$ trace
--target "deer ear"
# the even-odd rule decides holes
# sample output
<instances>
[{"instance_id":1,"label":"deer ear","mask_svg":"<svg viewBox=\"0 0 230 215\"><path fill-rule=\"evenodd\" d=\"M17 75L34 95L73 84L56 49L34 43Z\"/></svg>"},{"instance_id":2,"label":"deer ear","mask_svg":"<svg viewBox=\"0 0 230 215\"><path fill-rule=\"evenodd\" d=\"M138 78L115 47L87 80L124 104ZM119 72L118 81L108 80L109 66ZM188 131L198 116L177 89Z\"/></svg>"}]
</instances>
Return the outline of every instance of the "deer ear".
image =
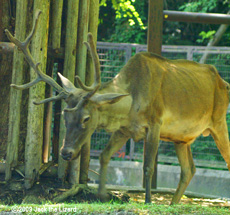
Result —
<instances>
[{"instance_id":1,"label":"deer ear","mask_svg":"<svg viewBox=\"0 0 230 215\"><path fill-rule=\"evenodd\" d=\"M76 91L77 88L76 88L72 82L59 73L58 74L61 80L63 88L68 92L71 92L69 93Z\"/></svg>"},{"instance_id":2,"label":"deer ear","mask_svg":"<svg viewBox=\"0 0 230 215\"><path fill-rule=\"evenodd\" d=\"M96 94L91 98L89 99L92 101L98 104L98 105L111 104L115 103L119 101L124 97L128 96L130 94L122 94L112 93L108 93L106 94Z\"/></svg>"}]
</instances>

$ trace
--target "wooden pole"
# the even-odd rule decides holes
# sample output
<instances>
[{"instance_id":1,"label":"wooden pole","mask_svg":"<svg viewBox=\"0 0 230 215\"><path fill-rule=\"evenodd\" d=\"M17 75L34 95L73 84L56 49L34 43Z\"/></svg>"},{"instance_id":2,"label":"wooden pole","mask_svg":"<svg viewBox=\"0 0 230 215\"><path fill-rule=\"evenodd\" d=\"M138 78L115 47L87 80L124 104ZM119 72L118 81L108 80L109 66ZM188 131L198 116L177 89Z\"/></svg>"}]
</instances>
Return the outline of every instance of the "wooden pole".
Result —
<instances>
[{"instance_id":1,"label":"wooden pole","mask_svg":"<svg viewBox=\"0 0 230 215\"><path fill-rule=\"evenodd\" d=\"M162 40L163 24L163 0L149 0L148 20L148 34L147 38L148 52L152 52L161 55Z\"/></svg>"},{"instance_id":2,"label":"wooden pole","mask_svg":"<svg viewBox=\"0 0 230 215\"><path fill-rule=\"evenodd\" d=\"M43 117L44 107L41 105L34 105L33 102L35 100L41 100L44 98L45 90L45 83L38 83L38 84L30 88L29 95L28 114L27 135L25 149L25 186L27 189L31 188L34 182L39 176L39 170L41 165L42 159L43 132ZM49 1L45 0L34 0L34 17L37 10L41 10L42 12L39 21L38 27L31 44L31 53L36 63L37 62L41 62L40 68L45 74L46 68L47 51L48 37L49 15ZM31 67L30 75L31 79L35 79L35 73Z\"/></svg>"},{"instance_id":3,"label":"wooden pole","mask_svg":"<svg viewBox=\"0 0 230 215\"><path fill-rule=\"evenodd\" d=\"M11 179L11 173L12 173L11 169L17 165L18 161L18 146L19 142L20 124L20 109L21 105L22 91L11 88L10 91L10 100L9 123L8 138L7 149L6 164L5 179L7 180ZM15 35L19 40L24 41L26 34L27 9L27 0L22 1L18 1L16 7L16 16ZM16 48L14 50L13 62L12 79L12 83L20 85L22 83L24 68L24 56L22 52Z\"/></svg>"},{"instance_id":4,"label":"wooden pole","mask_svg":"<svg viewBox=\"0 0 230 215\"><path fill-rule=\"evenodd\" d=\"M82 43L85 41L87 41L88 25L89 7L89 0L79 0L79 7L78 34L77 48L76 69L76 73L81 79L84 84L85 82L86 63L87 47Z\"/></svg>"},{"instance_id":5,"label":"wooden pole","mask_svg":"<svg viewBox=\"0 0 230 215\"><path fill-rule=\"evenodd\" d=\"M76 56L77 38L78 20L78 16L79 0L68 0L68 9L66 30L65 47L65 51L64 68L63 75L67 78L73 83L74 83L75 78ZM58 165L58 178L63 180L64 182L65 178L65 175L67 166L67 162L63 160L61 156L59 154ZM60 122L59 143L59 149L63 144L63 143L65 136L66 130L65 128L63 116L61 116ZM74 182L78 183L79 176L75 173L74 172L76 165L70 165L70 169L72 177L71 183L75 183ZM62 101L62 111L66 105L64 101ZM79 161L81 160L77 159L76 160L71 162L81 162Z\"/></svg>"},{"instance_id":6,"label":"wooden pole","mask_svg":"<svg viewBox=\"0 0 230 215\"><path fill-rule=\"evenodd\" d=\"M13 54L8 54L4 53L0 55L0 98L2 98L1 102L0 121L0 157L2 158L4 157L7 150L8 132L9 113L10 93L10 88L9 86L11 82L12 69L13 61ZM12 32L13 25L12 25L10 17L10 11L12 10L10 2L7 0L2 0L0 4L0 30L1 32L0 37L0 41L4 41L4 42L8 41L7 37L4 33L4 29L8 29Z\"/></svg>"},{"instance_id":7,"label":"wooden pole","mask_svg":"<svg viewBox=\"0 0 230 215\"><path fill-rule=\"evenodd\" d=\"M188 22L195 23L214 24L225 24L229 25L230 23L230 15L228 14L209 13L201 13L189 12L175 11L171 11L165 10L163 14L163 17L165 21L171 21Z\"/></svg>"},{"instance_id":8,"label":"wooden pole","mask_svg":"<svg viewBox=\"0 0 230 215\"><path fill-rule=\"evenodd\" d=\"M78 33L76 61L76 73L81 79L83 83L85 83L86 71L87 50L86 46L82 43L87 40L88 26L89 14L89 10L90 0L79 0L79 6L78 29ZM89 158L90 154L90 142L88 142L84 144L83 149L79 158L80 160L74 162L79 162L79 166L78 171L79 169L81 170L77 173L80 173L81 177L80 182L83 183L87 183L88 178L88 174L84 174L85 172L85 167L88 171ZM74 165L76 169L76 165L71 164L70 167L74 167ZM83 160L86 160L86 163L83 164Z\"/></svg>"},{"instance_id":9,"label":"wooden pole","mask_svg":"<svg viewBox=\"0 0 230 215\"><path fill-rule=\"evenodd\" d=\"M50 34L51 34L50 38L51 42L51 46L53 50L57 50L60 49L61 43L61 32L62 16L63 4L63 0L58 0L54 1L51 1L51 19ZM44 134L43 155L43 161L44 163L48 163L49 158L50 154L51 134L52 116L52 108L53 106L51 102L46 105L46 110L45 121L44 126L45 126L44 130ZM53 76L54 62L54 57L50 58L48 64L49 68L48 73L50 69L50 76ZM52 97L53 91L51 87L50 86L47 90L48 97Z\"/></svg>"},{"instance_id":10,"label":"wooden pole","mask_svg":"<svg viewBox=\"0 0 230 215\"><path fill-rule=\"evenodd\" d=\"M87 184L88 180L88 173L90 157L90 150L91 138L89 138L89 139L83 146L81 152L80 174L80 183L83 184ZM89 19L88 28L89 28L88 32L92 32L93 37L96 44L97 38L98 23L99 13L99 0L90 0L89 13ZM86 85L91 85L94 81L94 75L95 73L93 65L92 58L89 52L88 51L87 57L86 72L85 76L86 78L85 83L86 81Z\"/></svg>"},{"instance_id":11,"label":"wooden pole","mask_svg":"<svg viewBox=\"0 0 230 215\"><path fill-rule=\"evenodd\" d=\"M161 55L162 42L163 22L163 0L149 0L148 19L148 39L147 37L148 52L152 52ZM157 157L159 156L156 156L154 171L154 174L152 178L152 188L155 189L157 188ZM145 182L145 180L142 181Z\"/></svg>"},{"instance_id":12,"label":"wooden pole","mask_svg":"<svg viewBox=\"0 0 230 215\"><path fill-rule=\"evenodd\" d=\"M95 42L96 44L97 38L98 27L99 11L99 0L90 0L89 14L89 18L88 31L92 33ZM93 66L92 58L90 54L90 52L87 53L86 78L86 85L90 86L94 81L94 76L95 72Z\"/></svg>"},{"instance_id":13,"label":"wooden pole","mask_svg":"<svg viewBox=\"0 0 230 215\"><path fill-rule=\"evenodd\" d=\"M4 33L3 24L2 18L3 16L3 3L5 2L2 2L2 6L0 6L0 41L3 41L3 31Z\"/></svg>"}]
</instances>

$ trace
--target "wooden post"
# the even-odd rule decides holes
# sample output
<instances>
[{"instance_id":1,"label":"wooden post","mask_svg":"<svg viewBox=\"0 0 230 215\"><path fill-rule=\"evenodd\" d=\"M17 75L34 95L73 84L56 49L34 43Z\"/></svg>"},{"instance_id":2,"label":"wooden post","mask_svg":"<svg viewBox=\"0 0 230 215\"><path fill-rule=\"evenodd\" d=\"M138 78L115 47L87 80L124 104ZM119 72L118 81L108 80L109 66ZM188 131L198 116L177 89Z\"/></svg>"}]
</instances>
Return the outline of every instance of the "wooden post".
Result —
<instances>
[{"instance_id":1,"label":"wooden post","mask_svg":"<svg viewBox=\"0 0 230 215\"><path fill-rule=\"evenodd\" d=\"M86 46L82 43L87 40L88 27L89 13L89 8L90 0L79 0L79 4L78 33L77 49L76 62L76 73L81 79L83 83L85 83L86 71L87 50ZM88 179L88 174L84 174L85 172L87 173L88 171L88 167L90 154L90 141L87 141L82 148L81 154L79 162L80 170L80 176L81 174L80 182L83 183L87 183ZM84 169L86 168L87 170Z\"/></svg>"},{"instance_id":2,"label":"wooden post","mask_svg":"<svg viewBox=\"0 0 230 215\"><path fill-rule=\"evenodd\" d=\"M10 102L9 121L8 140L7 147L6 168L5 175L5 179L7 180L11 179L12 167L17 166L18 160L18 146L19 142L20 122L20 111L21 103L22 91L11 88L10 93ZM19 40L24 41L26 34L27 7L27 0L23 1L18 1L16 7L16 16L15 35ZM13 64L12 79L12 83L20 85L22 83L24 68L24 57L23 53L18 50L18 48L14 48Z\"/></svg>"},{"instance_id":3,"label":"wooden post","mask_svg":"<svg viewBox=\"0 0 230 215\"><path fill-rule=\"evenodd\" d=\"M79 0L79 9L78 32L77 49L76 68L76 73L81 79L84 84L85 82L86 63L87 47L82 43L85 41L87 41L88 25L89 6L89 0Z\"/></svg>"},{"instance_id":4,"label":"wooden post","mask_svg":"<svg viewBox=\"0 0 230 215\"><path fill-rule=\"evenodd\" d=\"M147 37L148 52L152 52L161 55L162 42L163 16L163 0L149 0L148 19L148 39ZM159 156L156 156L154 171L154 174L152 178L152 188L156 189L157 187L157 157ZM144 179L143 182L145 181Z\"/></svg>"},{"instance_id":5,"label":"wooden post","mask_svg":"<svg viewBox=\"0 0 230 215\"><path fill-rule=\"evenodd\" d=\"M39 170L41 165L42 159L43 132L43 116L44 108L41 104L37 106L33 104L33 100L41 100L44 98L45 88L45 83L38 83L38 84L30 88L29 95L28 114L27 135L25 149L25 186L27 189L31 188L34 182L39 176ZM44 73L46 70L47 47L48 37L49 11L49 1L45 0L34 0L34 17L37 10L41 10L42 12L39 21L38 27L31 44L31 53L36 63L37 62L41 62L40 68ZM31 67L30 75L31 79L35 79L35 73Z\"/></svg>"},{"instance_id":6,"label":"wooden post","mask_svg":"<svg viewBox=\"0 0 230 215\"><path fill-rule=\"evenodd\" d=\"M4 2L2 2L2 6L0 6L0 41L3 41L3 31L4 33L3 24L2 18L3 16L3 6Z\"/></svg>"},{"instance_id":7,"label":"wooden post","mask_svg":"<svg viewBox=\"0 0 230 215\"><path fill-rule=\"evenodd\" d=\"M2 159L5 155L7 149L8 133L9 110L10 96L10 91L9 86L11 82L11 78L13 61L13 54L2 53L0 56L0 98L2 98L1 102L0 121L0 156ZM12 24L10 21L10 17L11 5L9 1L7 0L1 0L0 7L0 41L2 42L6 42L8 41L6 35L4 34L4 30L9 29L12 33Z\"/></svg>"},{"instance_id":8,"label":"wooden post","mask_svg":"<svg viewBox=\"0 0 230 215\"><path fill-rule=\"evenodd\" d=\"M148 20L148 39L147 37L148 52L152 52L161 55L162 42L163 18L163 0L149 0Z\"/></svg>"},{"instance_id":9,"label":"wooden post","mask_svg":"<svg viewBox=\"0 0 230 215\"><path fill-rule=\"evenodd\" d=\"M50 44L53 50L57 50L60 48L61 42L61 32L62 16L63 4L63 0L58 0L54 1L51 1L51 22L50 31L51 37L50 35L51 44ZM48 164L48 160L50 155L51 134L52 116L52 104L51 102L47 104L46 105L46 110L44 126L45 126L44 131L44 135L43 154L43 162ZM54 62L54 58L50 58L48 63L48 67L49 67L48 71L50 76L53 76ZM53 91L51 87L50 86L47 90L46 94L49 95L46 97L51 97L53 93Z\"/></svg>"},{"instance_id":10,"label":"wooden post","mask_svg":"<svg viewBox=\"0 0 230 215\"><path fill-rule=\"evenodd\" d=\"M91 138L89 138L89 139L83 146L81 152L80 174L80 183L83 184L87 184L88 180L88 173L90 157L90 150ZM98 23L99 13L99 0L90 0L89 12L89 16L88 31L92 33L95 42L96 44L97 38ZM88 51L87 58L86 70L85 79L86 85L91 85L94 81L94 75L95 73L93 65L92 58L89 52Z\"/></svg>"},{"instance_id":11,"label":"wooden post","mask_svg":"<svg viewBox=\"0 0 230 215\"><path fill-rule=\"evenodd\" d=\"M89 29L88 31L92 33L95 43L97 42L98 21L99 15L99 0L90 0L89 15L89 24L88 24ZM86 81L85 79L86 85L90 86L94 81L94 74L95 72L93 66L92 58L90 54L90 52L88 52L87 56L86 77Z\"/></svg>"},{"instance_id":12,"label":"wooden post","mask_svg":"<svg viewBox=\"0 0 230 215\"><path fill-rule=\"evenodd\" d=\"M67 78L73 83L74 83L75 78L76 56L77 38L78 20L78 16L79 0L68 0L68 6L67 23L66 30L65 47L65 51L64 68L63 75ZM58 165L58 178L64 180L65 180L65 175L67 166L67 162L63 160L61 156L59 154ZM65 136L66 130L65 128L63 116L61 116L60 122L59 143L59 149L63 144L63 143ZM79 176L75 173L74 172L76 165L74 164L70 165L71 176L72 178L71 183L75 183L74 182L78 183ZM62 111L66 105L64 101L62 101ZM76 163L74 162L80 163L79 159L75 160L70 162Z\"/></svg>"}]
</instances>

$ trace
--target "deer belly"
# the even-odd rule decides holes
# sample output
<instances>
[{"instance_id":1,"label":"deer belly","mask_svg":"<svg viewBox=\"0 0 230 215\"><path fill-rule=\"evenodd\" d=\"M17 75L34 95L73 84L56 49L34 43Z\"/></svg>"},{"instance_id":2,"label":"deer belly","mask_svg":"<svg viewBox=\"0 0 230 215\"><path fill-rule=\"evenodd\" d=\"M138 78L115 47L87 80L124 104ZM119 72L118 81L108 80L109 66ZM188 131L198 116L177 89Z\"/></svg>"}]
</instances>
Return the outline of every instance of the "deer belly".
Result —
<instances>
[{"instance_id":1,"label":"deer belly","mask_svg":"<svg viewBox=\"0 0 230 215\"><path fill-rule=\"evenodd\" d=\"M200 120L199 122L189 121L176 121L176 120L169 123L163 123L162 128L161 126L160 138L161 140L173 142L178 143L191 143L207 129L209 123L205 119L204 121Z\"/></svg>"}]
</instances>

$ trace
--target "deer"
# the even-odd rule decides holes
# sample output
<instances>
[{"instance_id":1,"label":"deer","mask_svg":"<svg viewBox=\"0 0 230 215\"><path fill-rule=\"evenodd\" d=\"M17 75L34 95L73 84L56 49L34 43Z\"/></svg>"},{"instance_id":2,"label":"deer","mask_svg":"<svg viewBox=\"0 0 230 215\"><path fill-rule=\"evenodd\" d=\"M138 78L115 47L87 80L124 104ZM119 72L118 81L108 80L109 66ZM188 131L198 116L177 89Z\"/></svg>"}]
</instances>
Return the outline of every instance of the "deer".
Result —
<instances>
[{"instance_id":1,"label":"deer","mask_svg":"<svg viewBox=\"0 0 230 215\"><path fill-rule=\"evenodd\" d=\"M191 150L191 145L199 135L207 136L211 134L230 172L230 147L226 119L226 115L229 102L229 84L222 79L214 66L194 62L186 60L170 60L150 52L142 52L135 54L112 80L106 83L101 83L100 74L100 64L92 34L88 33L87 42L84 42L92 57L95 73L95 80L91 86L86 86L77 75L76 80L79 88L58 72L63 88L53 79L40 71L39 63L35 63L30 53L28 46L35 32L40 12L36 15L35 23L30 34L25 41L21 42L6 30L9 40L22 50L27 61L37 74L37 78L26 84L22 85L10 84L13 88L21 90L26 89L42 81L52 86L58 95L33 103L38 105L63 99L67 105L63 112L66 126L66 136L60 153L64 160L69 161L77 159L83 146L96 129L104 129L112 134L110 140L100 156L100 170L98 194L101 199L107 199L106 186L106 175L109 162L113 154L117 151L132 137L134 141L145 140L145 147L143 171L145 178L145 203L151 203L151 180L154 170L155 159L159 144L159 140L174 142L175 149L181 168L181 173L178 186L170 204L178 204L181 198L196 171Z\"/></svg>"}]
</instances>

